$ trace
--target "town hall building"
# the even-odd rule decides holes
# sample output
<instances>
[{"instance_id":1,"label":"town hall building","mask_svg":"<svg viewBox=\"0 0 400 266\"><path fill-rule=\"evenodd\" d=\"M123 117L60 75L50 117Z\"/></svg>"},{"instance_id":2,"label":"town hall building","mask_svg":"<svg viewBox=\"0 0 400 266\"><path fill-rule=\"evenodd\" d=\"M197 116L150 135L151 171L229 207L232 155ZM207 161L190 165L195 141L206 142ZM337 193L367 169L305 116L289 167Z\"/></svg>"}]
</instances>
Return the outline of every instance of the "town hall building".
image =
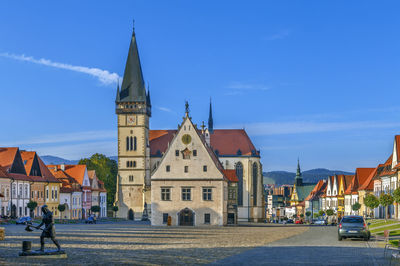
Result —
<instances>
[{"instance_id":1,"label":"town hall building","mask_svg":"<svg viewBox=\"0 0 400 266\"><path fill-rule=\"evenodd\" d=\"M116 100L116 113L118 117L118 169L116 199L115 204L118 208L117 217L134 220L150 218L153 226L167 224L168 216L173 225L222 225L245 221L261 222L264 217L262 170L259 151L255 147L244 129L214 129L211 105L207 128L203 125L199 129L190 116L187 102L185 116L176 130L154 130L149 128L149 120L151 116L151 106L150 93L145 87L137 45L135 33L133 31L121 88L118 85Z\"/></svg>"}]
</instances>

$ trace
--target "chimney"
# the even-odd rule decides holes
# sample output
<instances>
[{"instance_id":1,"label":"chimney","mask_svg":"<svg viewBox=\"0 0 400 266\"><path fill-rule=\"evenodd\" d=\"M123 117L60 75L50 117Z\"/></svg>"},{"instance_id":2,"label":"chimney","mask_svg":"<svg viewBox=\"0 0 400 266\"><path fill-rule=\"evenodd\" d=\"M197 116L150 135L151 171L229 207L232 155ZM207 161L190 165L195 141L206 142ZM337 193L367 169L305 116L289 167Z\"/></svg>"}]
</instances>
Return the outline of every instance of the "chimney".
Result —
<instances>
[{"instance_id":1,"label":"chimney","mask_svg":"<svg viewBox=\"0 0 400 266\"><path fill-rule=\"evenodd\" d=\"M65 165L63 162L60 166L61 170L64 171L65 171Z\"/></svg>"}]
</instances>

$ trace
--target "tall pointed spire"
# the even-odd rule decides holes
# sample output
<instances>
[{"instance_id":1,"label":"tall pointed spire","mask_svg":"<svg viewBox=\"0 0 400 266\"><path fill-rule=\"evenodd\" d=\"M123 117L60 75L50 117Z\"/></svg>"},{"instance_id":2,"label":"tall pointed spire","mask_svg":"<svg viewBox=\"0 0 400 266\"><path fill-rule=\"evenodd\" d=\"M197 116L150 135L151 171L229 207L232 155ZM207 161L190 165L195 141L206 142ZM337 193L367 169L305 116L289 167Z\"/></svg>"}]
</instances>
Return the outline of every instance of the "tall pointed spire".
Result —
<instances>
[{"instance_id":1,"label":"tall pointed spire","mask_svg":"<svg viewBox=\"0 0 400 266\"><path fill-rule=\"evenodd\" d=\"M146 102L149 107L151 107L151 102L150 93L149 84L148 86L146 100Z\"/></svg>"},{"instance_id":2,"label":"tall pointed spire","mask_svg":"<svg viewBox=\"0 0 400 266\"><path fill-rule=\"evenodd\" d=\"M125 68L123 79L121 87L120 100L122 102L146 102L146 94L141 65L139 56L134 27L133 29L132 36Z\"/></svg>"},{"instance_id":3,"label":"tall pointed spire","mask_svg":"<svg viewBox=\"0 0 400 266\"><path fill-rule=\"evenodd\" d=\"M296 174L295 180L295 184L298 186L301 186L303 182L302 181L302 176L300 166L299 159L298 157L298 162Z\"/></svg>"},{"instance_id":4,"label":"tall pointed spire","mask_svg":"<svg viewBox=\"0 0 400 266\"><path fill-rule=\"evenodd\" d=\"M213 123L212 108L211 97L210 100L209 114L208 123L208 129L210 133L213 133Z\"/></svg>"},{"instance_id":5,"label":"tall pointed spire","mask_svg":"<svg viewBox=\"0 0 400 266\"><path fill-rule=\"evenodd\" d=\"M118 81L117 88L116 103L119 102L120 102L120 92L119 83L119 79Z\"/></svg>"}]
</instances>

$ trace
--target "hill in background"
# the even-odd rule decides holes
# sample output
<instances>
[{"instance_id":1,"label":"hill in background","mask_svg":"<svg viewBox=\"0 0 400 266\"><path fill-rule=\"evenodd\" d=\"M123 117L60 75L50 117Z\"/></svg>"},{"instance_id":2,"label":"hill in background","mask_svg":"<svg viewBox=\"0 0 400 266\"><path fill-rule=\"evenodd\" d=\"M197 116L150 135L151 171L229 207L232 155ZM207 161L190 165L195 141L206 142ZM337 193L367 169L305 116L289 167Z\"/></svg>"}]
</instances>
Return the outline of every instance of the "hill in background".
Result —
<instances>
[{"instance_id":1,"label":"hill in background","mask_svg":"<svg viewBox=\"0 0 400 266\"><path fill-rule=\"evenodd\" d=\"M330 170L322 168L316 168L318 169L313 169L302 172L303 181L309 183L316 183L322 179L327 179L327 177L335 174L340 175L340 174L349 175L353 175L354 173L347 172L339 170ZM274 184L278 185L289 184L293 184L296 173L292 172L282 171L272 171L270 172L264 172L263 175L264 184Z\"/></svg>"},{"instance_id":2,"label":"hill in background","mask_svg":"<svg viewBox=\"0 0 400 266\"><path fill-rule=\"evenodd\" d=\"M73 165L78 164L79 160L70 160L55 156L47 155L43 155L45 156L40 156L40 157L46 165L51 164L63 164L61 163L67 164L71 164ZM110 156L109 158L116 161L118 160L118 156Z\"/></svg>"}]
</instances>

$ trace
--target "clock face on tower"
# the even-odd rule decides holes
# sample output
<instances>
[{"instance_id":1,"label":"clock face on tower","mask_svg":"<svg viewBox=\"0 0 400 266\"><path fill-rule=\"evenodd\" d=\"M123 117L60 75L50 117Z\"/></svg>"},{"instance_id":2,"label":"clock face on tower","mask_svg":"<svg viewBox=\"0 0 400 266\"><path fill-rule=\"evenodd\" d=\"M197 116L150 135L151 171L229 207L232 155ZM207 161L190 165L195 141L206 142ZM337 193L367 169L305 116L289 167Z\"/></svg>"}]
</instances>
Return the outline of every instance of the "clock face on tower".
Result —
<instances>
[{"instance_id":1,"label":"clock face on tower","mask_svg":"<svg viewBox=\"0 0 400 266\"><path fill-rule=\"evenodd\" d=\"M187 134L186 134L182 136L182 142L187 145L188 144L191 142L191 136Z\"/></svg>"},{"instance_id":2,"label":"clock face on tower","mask_svg":"<svg viewBox=\"0 0 400 266\"><path fill-rule=\"evenodd\" d=\"M127 123L128 125L132 125L135 124L135 116L131 115L128 115L127 118Z\"/></svg>"}]
</instances>

